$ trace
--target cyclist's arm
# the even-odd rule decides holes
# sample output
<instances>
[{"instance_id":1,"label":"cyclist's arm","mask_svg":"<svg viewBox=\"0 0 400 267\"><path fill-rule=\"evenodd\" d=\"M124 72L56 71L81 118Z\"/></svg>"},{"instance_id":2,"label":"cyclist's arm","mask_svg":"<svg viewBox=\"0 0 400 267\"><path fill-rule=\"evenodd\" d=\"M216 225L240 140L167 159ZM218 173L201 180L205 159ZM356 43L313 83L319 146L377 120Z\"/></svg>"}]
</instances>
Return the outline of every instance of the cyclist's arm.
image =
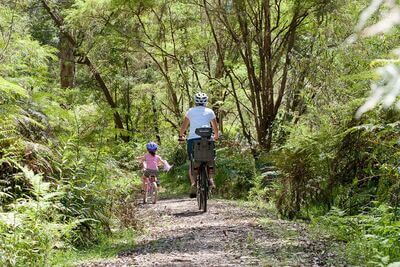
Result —
<instances>
[{"instance_id":1,"label":"cyclist's arm","mask_svg":"<svg viewBox=\"0 0 400 267\"><path fill-rule=\"evenodd\" d=\"M188 127L190 121L189 120L186 116L185 116L183 121L181 127L179 134L179 137L183 137L185 134L186 130Z\"/></svg>"},{"instance_id":2,"label":"cyclist's arm","mask_svg":"<svg viewBox=\"0 0 400 267\"><path fill-rule=\"evenodd\" d=\"M214 140L218 140L219 139L219 135L218 124L216 119L214 119L211 121L212 129L213 127L214 136Z\"/></svg>"}]
</instances>

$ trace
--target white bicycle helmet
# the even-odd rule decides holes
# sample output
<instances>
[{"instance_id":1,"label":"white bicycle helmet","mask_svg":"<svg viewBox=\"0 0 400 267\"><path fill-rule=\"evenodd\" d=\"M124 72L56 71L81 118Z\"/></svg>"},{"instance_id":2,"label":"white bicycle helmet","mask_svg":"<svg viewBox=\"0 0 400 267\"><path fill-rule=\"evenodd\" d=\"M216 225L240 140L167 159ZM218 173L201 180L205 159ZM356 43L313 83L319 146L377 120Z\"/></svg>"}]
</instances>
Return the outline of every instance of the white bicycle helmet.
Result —
<instances>
[{"instance_id":1,"label":"white bicycle helmet","mask_svg":"<svg viewBox=\"0 0 400 267\"><path fill-rule=\"evenodd\" d=\"M207 103L208 99L208 98L207 94L200 92L196 94L195 93L194 101L196 105L205 105Z\"/></svg>"}]
</instances>

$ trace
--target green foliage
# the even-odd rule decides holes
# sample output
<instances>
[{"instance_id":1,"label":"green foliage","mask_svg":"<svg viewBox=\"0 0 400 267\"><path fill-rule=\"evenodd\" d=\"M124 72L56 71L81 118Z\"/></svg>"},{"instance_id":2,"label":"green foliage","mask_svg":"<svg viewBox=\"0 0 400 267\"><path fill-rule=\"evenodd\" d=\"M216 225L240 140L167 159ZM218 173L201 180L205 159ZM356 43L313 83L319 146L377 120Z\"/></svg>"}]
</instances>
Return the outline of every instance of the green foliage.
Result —
<instances>
[{"instance_id":1,"label":"green foliage","mask_svg":"<svg viewBox=\"0 0 400 267\"><path fill-rule=\"evenodd\" d=\"M250 189L253 187L255 174L255 164L254 159L249 150L244 149L236 145L232 145L217 149L216 162L216 170L215 179L216 187L215 193L227 198L246 198Z\"/></svg>"},{"instance_id":2,"label":"green foliage","mask_svg":"<svg viewBox=\"0 0 400 267\"><path fill-rule=\"evenodd\" d=\"M277 167L282 173L278 185L276 204L279 212L284 216L291 218L296 216L300 216L299 212L303 209L306 211L313 206L318 206L324 208L324 204L329 206L329 185L330 166L334 153L335 147L338 141L333 132L327 118L320 118L319 131L313 131L305 125L298 125L292 132L285 145L275 152L272 157Z\"/></svg>"},{"instance_id":3,"label":"green foliage","mask_svg":"<svg viewBox=\"0 0 400 267\"><path fill-rule=\"evenodd\" d=\"M382 266L386 266L391 263L400 261L400 246L399 233L400 229L399 218L400 213L398 208L394 208L386 205L378 205L366 210L361 214L350 216L341 210L334 207L327 215L316 218L314 222L314 227L319 228L326 229L332 236L340 241L344 241L346 248L342 251L350 261L349 263L353 265Z\"/></svg>"},{"instance_id":4,"label":"green foliage","mask_svg":"<svg viewBox=\"0 0 400 267\"><path fill-rule=\"evenodd\" d=\"M187 1L161 1L81 0L77 1L48 1L51 7L63 20L62 30L72 33L77 45L72 52L76 63L84 63L85 56L89 57L95 69L89 70L80 64L76 66L75 88L59 88L60 58L63 46L59 28L43 8L32 1L8 1L0 3L0 198L1 208L0 231L0 265L46 265L56 249L63 253L71 247L85 249L99 242L105 244L112 228L138 227L134 204L140 181L140 168L134 158L145 153L144 143L161 138L160 154L174 166L171 172L159 176L167 195L189 192L188 168L186 148L178 145L175 137L185 110L191 105L193 92L204 91L210 94L210 103L224 128L224 141L218 143L214 194L228 198L245 198L249 196L273 202L283 217L315 217L331 210L326 218L321 217L321 224L331 225L343 240L355 239L348 246L349 256L362 255L355 263L385 264L398 260L397 218L400 187L398 165L399 113L394 111L366 113L360 122L353 119L355 111L363 103L370 79L378 78L370 70L375 65L387 62L388 52L398 45L398 33L372 38L350 45L343 45L343 40L353 32L353 26L365 1L336 3L323 1L289 1L272 3L270 11L274 29L271 38L276 41L268 70L260 79L260 84L270 83L276 89L287 80L281 109L264 112L279 118L266 131L273 132L275 149L263 159L254 160L257 145L252 138L258 134L255 123L264 111L252 108L257 105L248 90L251 77L260 73L265 66L264 47L248 50L254 73L249 73L249 62L243 62L240 38L251 37L246 44L253 48L264 41L258 33L258 16L247 1L248 16L241 18L249 25L247 34L239 34L240 23L230 2L225 6L227 12L218 14L218 2L209 2L209 15L203 6ZM294 13L307 14L295 31L291 30L290 21ZM286 61L289 65L287 76L282 67L292 33L294 42ZM116 111L122 117L124 129L116 129L114 123ZM104 85L112 99L116 107L104 101ZM130 141L122 144L119 139L120 132L126 134ZM262 103L276 97L261 95ZM103 80L103 90L99 90L99 75Z\"/></svg>"},{"instance_id":5,"label":"green foliage","mask_svg":"<svg viewBox=\"0 0 400 267\"><path fill-rule=\"evenodd\" d=\"M117 257L118 253L122 251L128 250L132 248L135 244L136 231L130 228L119 231L111 236L107 235L101 236L99 240L89 248L84 250L80 249L68 250L62 250L56 251L54 256L50 264L52 266L56 266L69 267L76 266L77 262L82 262L94 260L102 260L110 258L111 259Z\"/></svg>"},{"instance_id":6,"label":"green foliage","mask_svg":"<svg viewBox=\"0 0 400 267\"><path fill-rule=\"evenodd\" d=\"M277 196L277 207L281 214L288 217L300 216L301 212L305 213L329 210L330 206L334 205L352 214L369 205L374 200L397 205L398 179L397 162L399 130L397 122L391 123L394 117L388 115L385 119L387 123L381 124L361 124L361 122L350 121L341 127L333 128L328 117L321 117L318 126L318 131L311 131L311 127L303 124L292 130L291 134L285 145L275 151L274 158L277 167L283 172L278 185L280 189Z\"/></svg>"},{"instance_id":7,"label":"green foliage","mask_svg":"<svg viewBox=\"0 0 400 267\"><path fill-rule=\"evenodd\" d=\"M332 184L339 185L335 205L340 207L351 213L356 213L362 207L366 205L373 200L378 200L382 202L397 205L397 198L399 185L398 180L399 175L398 170L398 151L399 129L398 122L378 125L363 125L353 127L346 131L342 140L341 145L333 162L333 170ZM347 185L347 189L343 186Z\"/></svg>"},{"instance_id":8,"label":"green foliage","mask_svg":"<svg viewBox=\"0 0 400 267\"><path fill-rule=\"evenodd\" d=\"M254 186L255 168L254 159L249 151L238 146L227 147L221 143L217 143L216 158L216 171L214 179L216 184L216 189L213 191L213 195L228 198L238 199L243 198L247 198L249 190ZM187 194L190 189L190 184L188 174L189 166L186 151L186 145L182 146L178 146L175 141L167 144L163 148L166 158L173 167L171 171L160 176L161 184L166 190L166 195L178 195Z\"/></svg>"},{"instance_id":9,"label":"green foliage","mask_svg":"<svg viewBox=\"0 0 400 267\"><path fill-rule=\"evenodd\" d=\"M16 174L22 176L29 181L31 187L30 192L31 196L17 199L15 203L7 206L3 206L0 215L0 264L4 266L45 266L48 262L54 252L54 248L60 248L68 245L63 242L64 238L68 238L69 234L76 224L77 220L70 221L69 223L65 223L60 216L59 211L62 206L59 200L63 193L61 190L51 190L49 183L43 182L42 176L35 174L30 170L25 167L20 167L23 172Z\"/></svg>"}]
</instances>

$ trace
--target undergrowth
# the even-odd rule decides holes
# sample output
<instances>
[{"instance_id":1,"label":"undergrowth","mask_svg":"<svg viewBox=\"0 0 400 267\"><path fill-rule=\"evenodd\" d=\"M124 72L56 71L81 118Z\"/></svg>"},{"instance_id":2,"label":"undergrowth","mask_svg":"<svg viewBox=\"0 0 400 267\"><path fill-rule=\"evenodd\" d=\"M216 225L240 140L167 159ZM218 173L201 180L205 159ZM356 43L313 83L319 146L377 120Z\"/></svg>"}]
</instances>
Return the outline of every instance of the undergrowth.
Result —
<instances>
[{"instance_id":1,"label":"undergrowth","mask_svg":"<svg viewBox=\"0 0 400 267\"><path fill-rule=\"evenodd\" d=\"M338 252L344 254L351 265L362 266L362 265L373 266L386 266L391 263L400 263L400 240L399 236L400 230L400 222L399 220L400 210L383 204L375 203L378 205L364 211L363 213L355 215L349 215L337 208L332 208L330 212L324 216L316 217L313 221L313 226L316 231L323 231L329 233L333 240L343 244Z\"/></svg>"}]
</instances>

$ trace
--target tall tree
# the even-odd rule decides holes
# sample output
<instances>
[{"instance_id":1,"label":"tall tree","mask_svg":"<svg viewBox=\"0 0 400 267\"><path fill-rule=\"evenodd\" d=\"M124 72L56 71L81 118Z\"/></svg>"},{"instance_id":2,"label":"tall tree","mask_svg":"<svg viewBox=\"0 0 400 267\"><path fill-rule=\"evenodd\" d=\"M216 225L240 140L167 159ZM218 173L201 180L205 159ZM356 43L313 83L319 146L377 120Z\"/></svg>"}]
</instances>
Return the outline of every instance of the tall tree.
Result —
<instances>
[{"instance_id":1,"label":"tall tree","mask_svg":"<svg viewBox=\"0 0 400 267\"><path fill-rule=\"evenodd\" d=\"M76 65L74 51L75 53L75 48L74 44L70 41L68 37L64 32L60 30L59 37L59 47L60 69L60 82L61 88L70 88L74 87L75 83L75 75ZM62 6L67 8L71 6L72 2L69 0L62 0L64 1L59 1Z\"/></svg>"},{"instance_id":2,"label":"tall tree","mask_svg":"<svg viewBox=\"0 0 400 267\"><path fill-rule=\"evenodd\" d=\"M105 81L95 65L90 59L87 54L81 54L83 53L77 55L79 56L78 62L87 66L90 70L102 91L105 97L107 102L112 109L114 109L114 119L116 129L124 130L123 121L119 113L116 109L117 105L113 98L111 93ZM71 33L66 29L63 18L56 11L52 9L49 3L45 0L41 0L41 2L48 13L54 22L60 30L62 35L67 38L69 43L74 47L77 47L77 43L75 39ZM121 136L124 141L129 141L129 139L126 135L122 133Z\"/></svg>"},{"instance_id":3,"label":"tall tree","mask_svg":"<svg viewBox=\"0 0 400 267\"><path fill-rule=\"evenodd\" d=\"M322 7L318 1L300 1L264 0L252 1L248 0L216 1L209 2L204 0L203 4L213 32L217 21L224 26L233 41L240 56L240 61L244 64L246 69L245 86L242 87L251 107L246 108L250 111L256 133L256 140L263 149L269 150L271 146L273 125L287 90L289 76L291 69L292 54L298 35L298 30L310 15ZM239 80L232 65L224 62L225 73ZM214 34L214 38L220 51L218 35ZM239 113L242 103L238 103ZM236 102L240 101L238 97L235 97ZM223 56L223 50L218 53Z\"/></svg>"}]
</instances>

